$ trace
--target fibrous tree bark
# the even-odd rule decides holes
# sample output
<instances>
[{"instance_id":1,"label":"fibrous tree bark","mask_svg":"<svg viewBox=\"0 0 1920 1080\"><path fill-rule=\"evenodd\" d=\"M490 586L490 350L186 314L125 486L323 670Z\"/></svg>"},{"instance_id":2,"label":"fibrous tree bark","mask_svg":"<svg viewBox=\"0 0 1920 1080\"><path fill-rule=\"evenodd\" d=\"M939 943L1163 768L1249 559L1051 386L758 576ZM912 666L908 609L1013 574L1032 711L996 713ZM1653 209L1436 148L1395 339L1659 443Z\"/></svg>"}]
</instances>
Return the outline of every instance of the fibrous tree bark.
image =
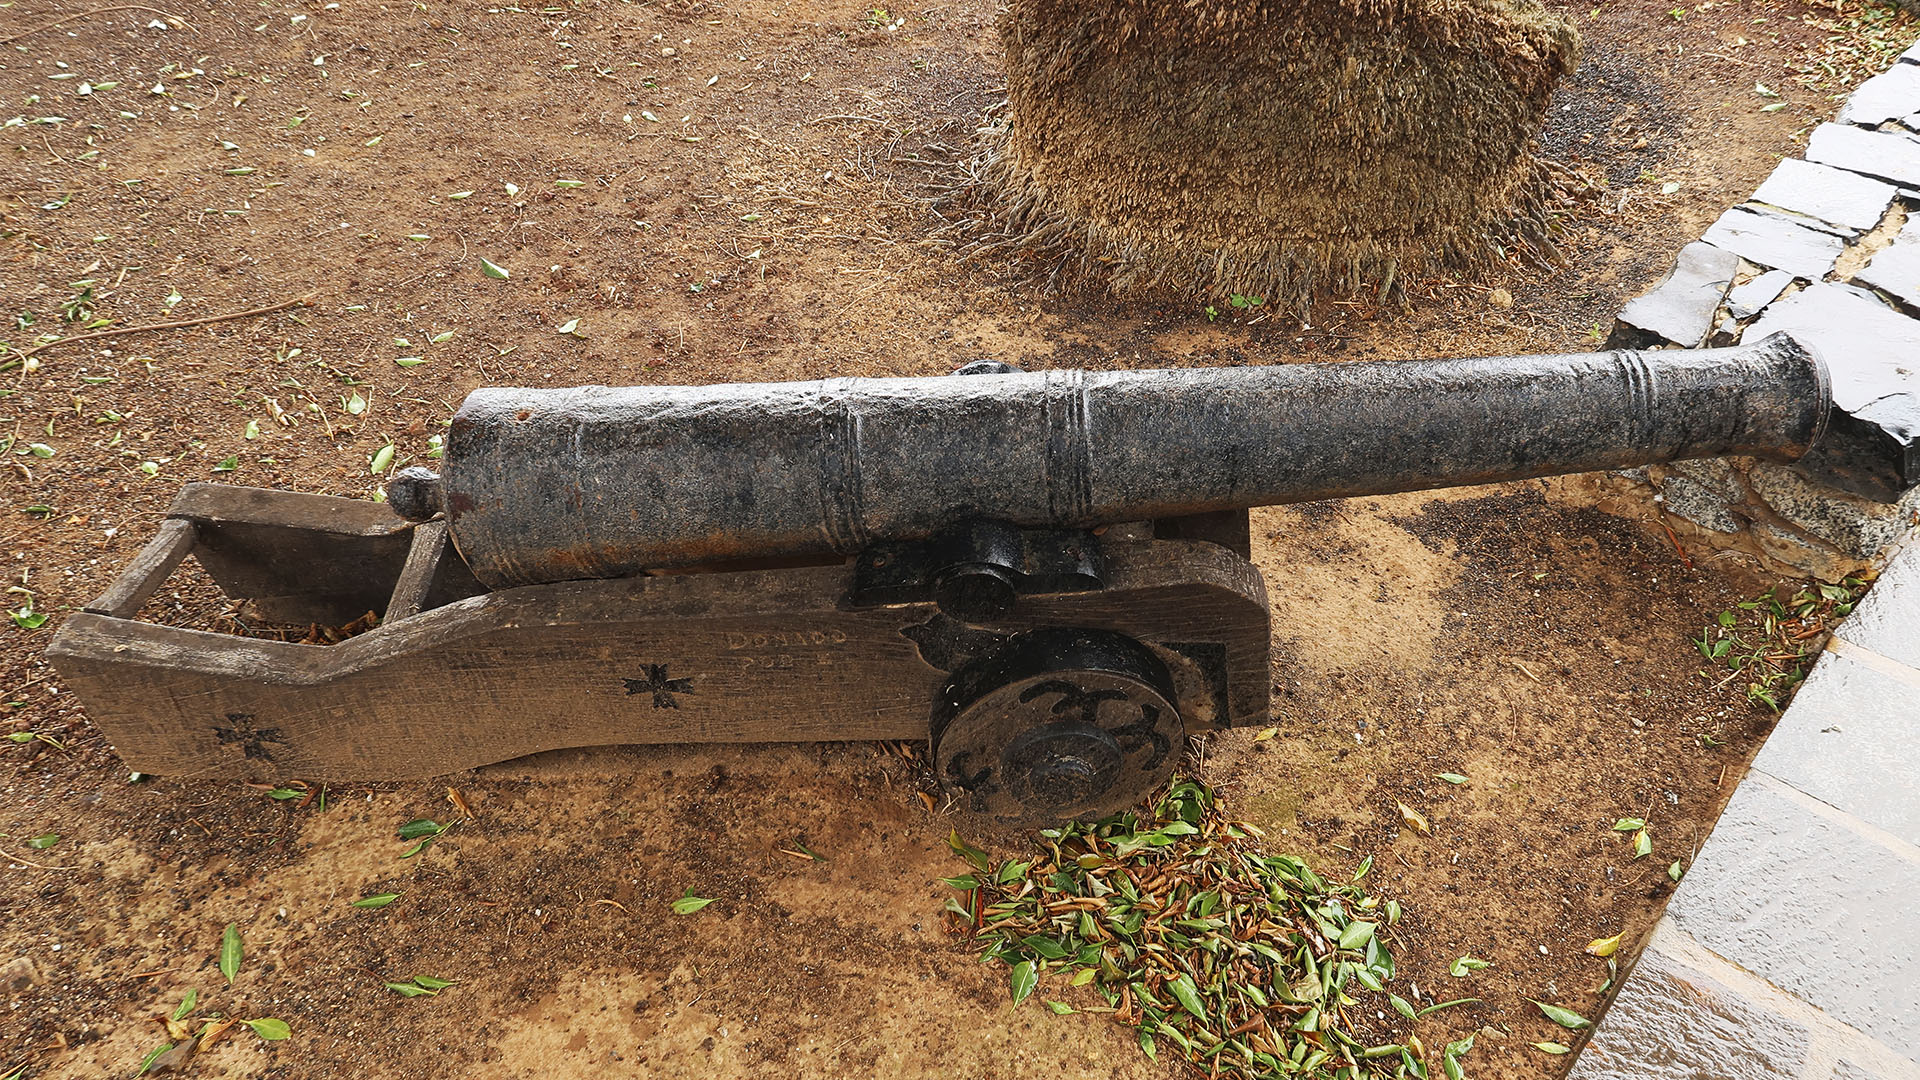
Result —
<instances>
[{"instance_id":1,"label":"fibrous tree bark","mask_svg":"<svg viewBox=\"0 0 1920 1080\"><path fill-rule=\"evenodd\" d=\"M1154 288L1213 298L1240 292L1304 313L1317 289L1391 291L1409 276L1437 270L1477 272L1514 253L1551 254L1546 199L1551 174L1534 152L1552 88L1574 66L1574 32L1534 0L1012 0L1000 29L1006 52L1008 105L982 133L973 251L1023 258L1054 284L1089 278L1120 292Z\"/></svg>"}]
</instances>

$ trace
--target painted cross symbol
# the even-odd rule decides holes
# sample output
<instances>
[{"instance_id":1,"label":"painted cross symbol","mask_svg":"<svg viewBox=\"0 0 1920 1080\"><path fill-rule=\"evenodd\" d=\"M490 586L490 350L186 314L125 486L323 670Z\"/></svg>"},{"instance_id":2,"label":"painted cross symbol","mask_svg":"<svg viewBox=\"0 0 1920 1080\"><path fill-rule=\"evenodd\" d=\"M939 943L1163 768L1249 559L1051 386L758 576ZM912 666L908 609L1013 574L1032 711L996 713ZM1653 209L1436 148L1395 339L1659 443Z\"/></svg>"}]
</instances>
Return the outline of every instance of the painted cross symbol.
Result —
<instances>
[{"instance_id":1,"label":"painted cross symbol","mask_svg":"<svg viewBox=\"0 0 1920 1080\"><path fill-rule=\"evenodd\" d=\"M264 744L270 742L286 745L279 728L255 728L255 715L240 713L227 713L226 718L230 726L214 726L212 730L221 745L240 744L245 758L272 761L273 755Z\"/></svg>"},{"instance_id":2,"label":"painted cross symbol","mask_svg":"<svg viewBox=\"0 0 1920 1080\"><path fill-rule=\"evenodd\" d=\"M693 693L691 678L668 679L666 665L644 664L645 678L623 678L628 695L651 693L654 709L678 708L679 704L673 695Z\"/></svg>"}]
</instances>

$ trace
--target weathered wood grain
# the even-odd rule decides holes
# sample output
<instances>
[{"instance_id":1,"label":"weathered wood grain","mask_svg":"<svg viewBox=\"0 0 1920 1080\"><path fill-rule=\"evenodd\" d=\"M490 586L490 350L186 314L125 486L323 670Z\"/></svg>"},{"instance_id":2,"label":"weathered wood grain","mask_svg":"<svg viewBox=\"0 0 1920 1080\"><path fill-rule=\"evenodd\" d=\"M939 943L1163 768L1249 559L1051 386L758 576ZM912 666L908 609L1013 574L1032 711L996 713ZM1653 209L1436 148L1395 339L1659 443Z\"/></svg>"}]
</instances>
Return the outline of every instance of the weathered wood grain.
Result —
<instances>
[{"instance_id":1,"label":"weathered wood grain","mask_svg":"<svg viewBox=\"0 0 1920 1080\"><path fill-rule=\"evenodd\" d=\"M85 608L86 612L120 618L132 618L194 548L199 540L193 522L177 518L164 520L156 536L135 557L107 591Z\"/></svg>"},{"instance_id":2,"label":"weathered wood grain","mask_svg":"<svg viewBox=\"0 0 1920 1080\"><path fill-rule=\"evenodd\" d=\"M330 779L396 779L437 775L552 748L629 743L925 738L932 693L944 679L957 656L923 645L941 617L932 603L841 611L850 568L831 566L561 583L513 589L454 600L329 647L253 640L84 613L69 618L48 654L131 768L160 775ZM1023 597L1002 623L964 629L956 639L979 643L1040 626L1108 627L1143 639L1170 660L1191 730L1266 719L1267 631L1264 591L1255 568L1210 542L1118 542L1109 549L1110 587L1098 592Z\"/></svg>"},{"instance_id":3,"label":"weathered wood grain","mask_svg":"<svg viewBox=\"0 0 1920 1080\"><path fill-rule=\"evenodd\" d=\"M216 484L192 484L183 489L170 510L171 516L196 521L200 544L194 556L230 597L249 601L249 615L267 623L339 625L371 612L383 613L409 556L414 527L379 502ZM421 604L428 608L485 591L460 559L441 559Z\"/></svg>"},{"instance_id":4,"label":"weathered wood grain","mask_svg":"<svg viewBox=\"0 0 1920 1080\"><path fill-rule=\"evenodd\" d=\"M442 520L419 525L414 528L408 554L385 610L383 621L389 622L408 617L420 611L426 599L428 591L438 573L447 542L448 527Z\"/></svg>"}]
</instances>

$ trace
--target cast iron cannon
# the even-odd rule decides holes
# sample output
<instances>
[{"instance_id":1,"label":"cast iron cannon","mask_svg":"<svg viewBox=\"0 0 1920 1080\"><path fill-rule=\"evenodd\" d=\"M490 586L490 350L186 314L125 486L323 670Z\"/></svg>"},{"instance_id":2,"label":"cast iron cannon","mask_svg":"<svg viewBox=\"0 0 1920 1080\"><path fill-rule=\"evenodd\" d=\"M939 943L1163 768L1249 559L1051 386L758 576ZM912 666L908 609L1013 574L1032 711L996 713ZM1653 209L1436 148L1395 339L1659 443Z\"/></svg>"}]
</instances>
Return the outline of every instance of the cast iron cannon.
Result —
<instances>
[{"instance_id":1,"label":"cast iron cannon","mask_svg":"<svg viewBox=\"0 0 1920 1080\"><path fill-rule=\"evenodd\" d=\"M388 487L390 505L213 485L189 485L159 536L104 598L67 621L49 652L132 767L154 773L373 778L434 775L554 747L647 742L929 738L941 782L973 808L1002 816L1078 816L1125 804L1149 791L1176 766L1185 734L1269 719L1268 616L1264 586L1248 555L1248 507L1508 480L1728 454L1794 460L1819 440L1830 407L1825 367L1796 340L1779 335L1733 349L1183 370L1029 373L977 364L952 377L675 387L475 390L451 422L441 475L407 468ZM227 636L133 621L131 615L190 551L231 596L268 621L326 623L378 612L380 628L326 647Z\"/></svg>"}]
</instances>

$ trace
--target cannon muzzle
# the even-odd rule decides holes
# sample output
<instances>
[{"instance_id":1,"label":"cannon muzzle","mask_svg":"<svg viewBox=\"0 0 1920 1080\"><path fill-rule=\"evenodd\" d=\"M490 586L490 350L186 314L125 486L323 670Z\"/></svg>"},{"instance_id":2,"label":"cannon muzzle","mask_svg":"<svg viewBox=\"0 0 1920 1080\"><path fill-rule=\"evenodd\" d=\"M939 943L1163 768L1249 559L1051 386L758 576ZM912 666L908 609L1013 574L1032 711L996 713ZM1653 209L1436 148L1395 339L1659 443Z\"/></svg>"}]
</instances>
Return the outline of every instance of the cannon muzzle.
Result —
<instances>
[{"instance_id":1,"label":"cannon muzzle","mask_svg":"<svg viewBox=\"0 0 1920 1080\"><path fill-rule=\"evenodd\" d=\"M1791 336L1779 334L1737 348L1404 362L1364 362L1211 369L1023 373L710 386L475 390L451 422L442 477L409 469L391 487L394 509L417 521L444 512L452 540L481 583L498 588L734 560L858 553L876 542L923 539L969 519L1040 528L1072 528L1229 509L1484 483L1733 454L1793 461L1820 439L1830 405L1827 373L1819 358Z\"/></svg>"}]
</instances>

